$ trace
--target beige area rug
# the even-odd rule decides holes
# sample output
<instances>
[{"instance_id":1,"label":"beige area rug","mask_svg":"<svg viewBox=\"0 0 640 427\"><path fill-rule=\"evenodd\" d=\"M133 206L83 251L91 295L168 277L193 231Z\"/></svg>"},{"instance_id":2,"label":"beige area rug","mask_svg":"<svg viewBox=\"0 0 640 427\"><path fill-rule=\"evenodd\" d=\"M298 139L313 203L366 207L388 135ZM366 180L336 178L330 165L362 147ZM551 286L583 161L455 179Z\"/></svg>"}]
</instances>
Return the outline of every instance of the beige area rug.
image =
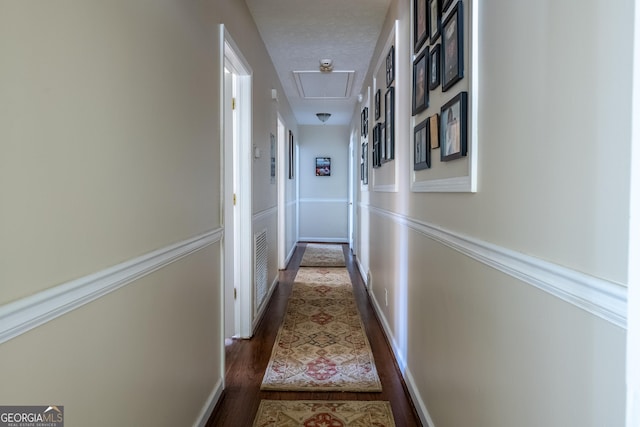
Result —
<instances>
[{"instance_id":1,"label":"beige area rug","mask_svg":"<svg viewBox=\"0 0 640 427\"><path fill-rule=\"evenodd\" d=\"M390 403L385 401L287 401L263 400L260 404L253 426L258 427L364 427L395 427Z\"/></svg>"},{"instance_id":2,"label":"beige area rug","mask_svg":"<svg viewBox=\"0 0 640 427\"><path fill-rule=\"evenodd\" d=\"M371 350L355 301L348 271L344 268L300 268L295 280L283 322L277 336L269 363L263 379L262 390L297 391L333 391L374 392L382 390Z\"/></svg>"},{"instance_id":3,"label":"beige area rug","mask_svg":"<svg viewBox=\"0 0 640 427\"><path fill-rule=\"evenodd\" d=\"M309 267L345 267L345 260L343 250L341 245L333 244L318 244L309 243L306 246L300 266Z\"/></svg>"}]
</instances>

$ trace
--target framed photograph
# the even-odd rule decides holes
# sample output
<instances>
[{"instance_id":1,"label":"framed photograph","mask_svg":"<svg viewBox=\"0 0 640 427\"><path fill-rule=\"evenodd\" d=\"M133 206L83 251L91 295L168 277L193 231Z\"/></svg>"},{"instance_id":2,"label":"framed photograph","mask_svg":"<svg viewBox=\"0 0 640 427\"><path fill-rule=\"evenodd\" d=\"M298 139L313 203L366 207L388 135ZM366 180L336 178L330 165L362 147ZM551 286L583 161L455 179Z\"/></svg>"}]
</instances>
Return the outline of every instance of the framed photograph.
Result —
<instances>
[{"instance_id":1,"label":"framed photograph","mask_svg":"<svg viewBox=\"0 0 640 427\"><path fill-rule=\"evenodd\" d=\"M439 121L439 113L429 117L429 133L430 149L436 149L440 147Z\"/></svg>"},{"instance_id":2,"label":"framed photograph","mask_svg":"<svg viewBox=\"0 0 640 427\"><path fill-rule=\"evenodd\" d=\"M414 52L418 52L428 37L427 4L427 0L413 0L414 14L413 30L414 40Z\"/></svg>"},{"instance_id":3,"label":"framed photograph","mask_svg":"<svg viewBox=\"0 0 640 427\"><path fill-rule=\"evenodd\" d=\"M289 169L288 174L289 179L293 179L294 177L294 153L295 147L294 142L294 138L293 134L291 130L289 130L289 151L288 149L289 165L288 163Z\"/></svg>"},{"instance_id":4,"label":"framed photograph","mask_svg":"<svg viewBox=\"0 0 640 427\"><path fill-rule=\"evenodd\" d=\"M381 166L382 162L382 152L381 135L382 123L377 123L373 129L373 140L372 163L372 167L377 168Z\"/></svg>"},{"instance_id":5,"label":"framed photograph","mask_svg":"<svg viewBox=\"0 0 640 427\"><path fill-rule=\"evenodd\" d=\"M421 170L430 168L430 155L431 151L429 145L429 129L428 125L429 119L426 119L414 127L414 170Z\"/></svg>"},{"instance_id":6,"label":"framed photograph","mask_svg":"<svg viewBox=\"0 0 640 427\"><path fill-rule=\"evenodd\" d=\"M390 86L385 95L385 117L384 136L383 161L388 161L394 159L394 120L394 88Z\"/></svg>"},{"instance_id":7,"label":"framed photograph","mask_svg":"<svg viewBox=\"0 0 640 427\"><path fill-rule=\"evenodd\" d=\"M329 157L316 157L316 176L330 176L331 174L331 158Z\"/></svg>"},{"instance_id":8,"label":"framed photograph","mask_svg":"<svg viewBox=\"0 0 640 427\"><path fill-rule=\"evenodd\" d=\"M366 138L368 134L368 107L364 107L361 113L361 135Z\"/></svg>"},{"instance_id":9,"label":"framed photograph","mask_svg":"<svg viewBox=\"0 0 640 427\"><path fill-rule=\"evenodd\" d=\"M276 147L275 136L272 134L270 134L270 180L271 184L275 184L276 182Z\"/></svg>"},{"instance_id":10,"label":"framed photograph","mask_svg":"<svg viewBox=\"0 0 640 427\"><path fill-rule=\"evenodd\" d=\"M368 149L369 145L370 144L367 143L363 144L363 167L364 171L363 178L363 184L366 185L368 184L368 168L369 170Z\"/></svg>"},{"instance_id":11,"label":"framed photograph","mask_svg":"<svg viewBox=\"0 0 640 427\"><path fill-rule=\"evenodd\" d=\"M454 7L442 26L442 90L446 91L458 81L463 78L464 62L463 35L463 18L462 3L458 2Z\"/></svg>"},{"instance_id":12,"label":"framed photograph","mask_svg":"<svg viewBox=\"0 0 640 427\"><path fill-rule=\"evenodd\" d=\"M441 55L440 54L441 50L440 48L441 44L436 44L433 48L429 53L429 85L429 90L433 90L437 88L440 84L440 66L441 64L440 59Z\"/></svg>"},{"instance_id":13,"label":"framed photograph","mask_svg":"<svg viewBox=\"0 0 640 427\"><path fill-rule=\"evenodd\" d=\"M427 63L428 59L427 53L429 49L425 49L415 60L413 64L413 76L412 111L412 115L415 115L428 108L429 102L429 96L427 79L428 69Z\"/></svg>"},{"instance_id":14,"label":"framed photograph","mask_svg":"<svg viewBox=\"0 0 640 427\"><path fill-rule=\"evenodd\" d=\"M442 14L444 14L452 3L454 1L452 0L443 0L442 7L441 12L442 10Z\"/></svg>"},{"instance_id":15,"label":"framed photograph","mask_svg":"<svg viewBox=\"0 0 640 427\"><path fill-rule=\"evenodd\" d=\"M394 82L395 75L395 50L394 45L392 45L386 57L386 84L388 88Z\"/></svg>"},{"instance_id":16,"label":"framed photograph","mask_svg":"<svg viewBox=\"0 0 640 427\"><path fill-rule=\"evenodd\" d=\"M441 161L450 161L467 155L467 92L461 92L448 102L442 106L440 115L441 151Z\"/></svg>"},{"instance_id":17,"label":"framed photograph","mask_svg":"<svg viewBox=\"0 0 640 427\"><path fill-rule=\"evenodd\" d=\"M429 36L431 44L435 43L435 42L440 35L441 29L441 17L440 0L428 0L428 26Z\"/></svg>"},{"instance_id":18,"label":"framed photograph","mask_svg":"<svg viewBox=\"0 0 640 427\"><path fill-rule=\"evenodd\" d=\"M375 95L374 106L375 120L378 120L380 117L381 94L381 91L382 90L378 89Z\"/></svg>"}]
</instances>

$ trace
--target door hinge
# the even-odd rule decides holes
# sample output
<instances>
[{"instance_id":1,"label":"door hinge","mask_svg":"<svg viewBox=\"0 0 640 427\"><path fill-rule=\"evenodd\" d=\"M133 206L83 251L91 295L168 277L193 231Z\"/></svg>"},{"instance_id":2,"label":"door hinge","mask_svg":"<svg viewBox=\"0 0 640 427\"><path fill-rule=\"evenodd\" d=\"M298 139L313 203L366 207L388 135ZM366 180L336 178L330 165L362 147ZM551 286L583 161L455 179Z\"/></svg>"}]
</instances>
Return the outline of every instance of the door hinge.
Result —
<instances>
[{"instance_id":1,"label":"door hinge","mask_svg":"<svg viewBox=\"0 0 640 427\"><path fill-rule=\"evenodd\" d=\"M235 206L237 203L237 198L235 192L233 195L233 205Z\"/></svg>"},{"instance_id":2,"label":"door hinge","mask_svg":"<svg viewBox=\"0 0 640 427\"><path fill-rule=\"evenodd\" d=\"M236 106L236 98L232 98L232 110L235 110Z\"/></svg>"},{"instance_id":3,"label":"door hinge","mask_svg":"<svg viewBox=\"0 0 640 427\"><path fill-rule=\"evenodd\" d=\"M238 299L237 298L237 288L234 287L234 300Z\"/></svg>"}]
</instances>

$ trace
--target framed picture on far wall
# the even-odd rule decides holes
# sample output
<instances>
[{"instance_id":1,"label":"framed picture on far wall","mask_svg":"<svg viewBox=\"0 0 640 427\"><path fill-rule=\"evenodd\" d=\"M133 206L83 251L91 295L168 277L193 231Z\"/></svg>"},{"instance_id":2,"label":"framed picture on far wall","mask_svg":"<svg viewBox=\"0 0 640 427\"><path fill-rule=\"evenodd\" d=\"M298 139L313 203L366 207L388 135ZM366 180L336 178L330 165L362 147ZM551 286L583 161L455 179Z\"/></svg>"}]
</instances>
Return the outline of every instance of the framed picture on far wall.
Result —
<instances>
[{"instance_id":1,"label":"framed picture on far wall","mask_svg":"<svg viewBox=\"0 0 640 427\"><path fill-rule=\"evenodd\" d=\"M440 147L439 119L439 113L429 117L429 133L430 149L436 149Z\"/></svg>"},{"instance_id":2,"label":"framed picture on far wall","mask_svg":"<svg viewBox=\"0 0 640 427\"><path fill-rule=\"evenodd\" d=\"M331 158L329 157L316 157L316 176L330 176L331 174Z\"/></svg>"},{"instance_id":3,"label":"framed picture on far wall","mask_svg":"<svg viewBox=\"0 0 640 427\"><path fill-rule=\"evenodd\" d=\"M467 155L467 92L461 92L441 107L440 121L441 147L441 161L448 161L460 158Z\"/></svg>"},{"instance_id":4,"label":"framed picture on far wall","mask_svg":"<svg viewBox=\"0 0 640 427\"><path fill-rule=\"evenodd\" d=\"M463 78L464 64L463 35L463 18L462 3L458 2L454 7L443 24L442 29L442 90L446 91L458 81Z\"/></svg>"},{"instance_id":5,"label":"framed picture on far wall","mask_svg":"<svg viewBox=\"0 0 640 427\"><path fill-rule=\"evenodd\" d=\"M375 120L378 120L380 117L381 94L381 90L379 89L378 89L375 94L374 104L374 114Z\"/></svg>"},{"instance_id":6,"label":"framed picture on far wall","mask_svg":"<svg viewBox=\"0 0 640 427\"><path fill-rule=\"evenodd\" d=\"M428 37L427 5L427 0L413 0L414 14L413 32L414 36L414 52L418 52Z\"/></svg>"},{"instance_id":7,"label":"framed picture on far wall","mask_svg":"<svg viewBox=\"0 0 640 427\"><path fill-rule=\"evenodd\" d=\"M425 110L429 104L429 96L427 79L428 69L427 67L428 57L426 53L429 49L425 49L415 60L413 64L413 76L412 111L412 115L415 115Z\"/></svg>"},{"instance_id":8,"label":"framed picture on far wall","mask_svg":"<svg viewBox=\"0 0 640 427\"><path fill-rule=\"evenodd\" d=\"M429 141L429 130L428 126L429 118L416 125L414 129L414 170L422 170L430 167L430 155L431 151Z\"/></svg>"}]
</instances>

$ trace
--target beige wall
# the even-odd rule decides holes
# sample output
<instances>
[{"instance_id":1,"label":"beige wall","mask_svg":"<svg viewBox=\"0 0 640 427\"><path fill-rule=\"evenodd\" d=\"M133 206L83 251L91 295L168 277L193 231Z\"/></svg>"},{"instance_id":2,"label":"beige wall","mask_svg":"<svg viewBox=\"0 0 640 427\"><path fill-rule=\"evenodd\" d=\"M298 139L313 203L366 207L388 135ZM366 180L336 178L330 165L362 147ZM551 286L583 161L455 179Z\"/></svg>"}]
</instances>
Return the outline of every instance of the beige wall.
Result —
<instances>
[{"instance_id":1,"label":"beige wall","mask_svg":"<svg viewBox=\"0 0 640 427\"><path fill-rule=\"evenodd\" d=\"M479 13L478 145L479 185L478 193L411 193L408 143L397 144L397 167L401 169L398 193L369 191L368 198L372 292L390 332L418 402L429 413L436 427L476 426L622 426L624 422L625 329L476 260L425 233L416 231L425 224L475 241L602 280L610 286L626 285L627 257L630 120L632 1L536 2L497 0L474 3ZM398 57L410 58L410 1L393 1L378 47L379 54L394 20L399 19ZM410 84L396 84L398 141L410 141ZM439 96L449 98L468 87L468 61L464 80L445 94L431 95L432 105L425 115L436 113ZM397 64L401 81L411 82L410 62ZM465 10L470 11L470 1L464 0Z\"/></svg>"},{"instance_id":2,"label":"beige wall","mask_svg":"<svg viewBox=\"0 0 640 427\"><path fill-rule=\"evenodd\" d=\"M43 292L133 259L221 228L219 25L223 21L254 71L254 140L267 153L269 132L275 132L275 115L278 107L291 128L295 125L285 100L276 108L270 98L271 87L280 89L272 64L243 1L132 1L90 2L63 0L55 2L0 2L0 170L0 305L0 309L22 303L24 297L41 297ZM65 406L68 425L189 425L194 423L222 382L221 243L217 241L111 293L0 345L1 404L38 404L54 402ZM254 213L275 206L275 190L254 174ZM275 236L275 221L269 221L270 236ZM96 418L107 407L110 418ZM277 276L275 261L269 275ZM269 245L274 260L276 244Z\"/></svg>"}]
</instances>

